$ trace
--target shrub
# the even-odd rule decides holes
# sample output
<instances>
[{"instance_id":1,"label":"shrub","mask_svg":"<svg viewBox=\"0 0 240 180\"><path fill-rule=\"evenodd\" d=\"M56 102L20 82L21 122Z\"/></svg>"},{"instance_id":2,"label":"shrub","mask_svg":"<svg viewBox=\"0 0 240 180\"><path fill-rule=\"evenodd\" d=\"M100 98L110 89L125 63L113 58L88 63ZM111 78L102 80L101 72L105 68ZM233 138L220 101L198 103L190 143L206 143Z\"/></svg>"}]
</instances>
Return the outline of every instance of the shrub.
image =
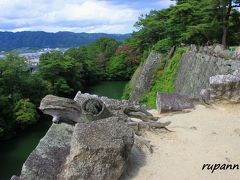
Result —
<instances>
[{"instance_id":1,"label":"shrub","mask_svg":"<svg viewBox=\"0 0 240 180\"><path fill-rule=\"evenodd\" d=\"M156 51L164 54L168 52L172 45L172 41L168 38L164 39L163 39L159 41L153 46L153 50L154 50Z\"/></svg>"},{"instance_id":2,"label":"shrub","mask_svg":"<svg viewBox=\"0 0 240 180\"><path fill-rule=\"evenodd\" d=\"M14 110L14 114L16 118L16 121L20 128L21 129L23 129L27 127L27 126L32 124L36 122L38 118L38 116L35 105L32 103L31 103L29 99L20 99L15 105Z\"/></svg>"}]
</instances>

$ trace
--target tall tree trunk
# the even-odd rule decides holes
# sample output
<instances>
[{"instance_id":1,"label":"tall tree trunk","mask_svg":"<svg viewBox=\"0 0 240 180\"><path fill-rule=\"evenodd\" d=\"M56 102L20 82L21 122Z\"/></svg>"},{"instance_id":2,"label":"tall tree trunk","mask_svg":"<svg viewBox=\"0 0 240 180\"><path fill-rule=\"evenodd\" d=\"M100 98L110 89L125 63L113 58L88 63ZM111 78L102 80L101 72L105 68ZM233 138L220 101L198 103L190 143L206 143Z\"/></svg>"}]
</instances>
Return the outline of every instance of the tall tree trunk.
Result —
<instances>
[{"instance_id":1,"label":"tall tree trunk","mask_svg":"<svg viewBox=\"0 0 240 180\"><path fill-rule=\"evenodd\" d=\"M224 25L223 28L222 41L222 45L225 47L227 47L227 36L228 32L227 25Z\"/></svg>"},{"instance_id":2,"label":"tall tree trunk","mask_svg":"<svg viewBox=\"0 0 240 180\"><path fill-rule=\"evenodd\" d=\"M227 42L228 28L228 23L230 16L230 15L232 8L232 0L229 0L228 3L227 11L225 16L223 18L223 27L222 40L222 44L225 48L227 46Z\"/></svg>"}]
</instances>

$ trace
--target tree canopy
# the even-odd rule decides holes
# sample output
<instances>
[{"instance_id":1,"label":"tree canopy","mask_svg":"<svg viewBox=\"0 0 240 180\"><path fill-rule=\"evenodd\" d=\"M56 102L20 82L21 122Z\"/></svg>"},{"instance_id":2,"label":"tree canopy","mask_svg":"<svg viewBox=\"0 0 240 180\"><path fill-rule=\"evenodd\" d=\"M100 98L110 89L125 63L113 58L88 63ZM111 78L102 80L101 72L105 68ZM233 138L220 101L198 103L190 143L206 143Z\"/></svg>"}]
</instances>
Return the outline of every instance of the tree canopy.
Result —
<instances>
[{"instance_id":1,"label":"tree canopy","mask_svg":"<svg viewBox=\"0 0 240 180\"><path fill-rule=\"evenodd\" d=\"M88 86L103 80L128 80L131 76L139 62L138 57L130 45L120 43L113 39L104 37L91 44L68 49L65 53L57 51L52 51L41 55L37 71L32 73L26 59L19 57L14 54L10 54L4 59L0 61L0 137L6 137L14 131L21 129L24 129L37 121L38 115L36 107L38 107L41 100L46 94L50 94L72 98L79 90L83 91Z\"/></svg>"},{"instance_id":2,"label":"tree canopy","mask_svg":"<svg viewBox=\"0 0 240 180\"><path fill-rule=\"evenodd\" d=\"M32 74L28 65L26 59L18 57L13 54L9 54L6 58L0 61L0 130L1 128L0 136L8 136L11 132L17 128L21 128L23 129L37 120L36 112L36 108L34 104L38 105L41 99L48 91L46 84L46 82L35 74Z\"/></svg>"},{"instance_id":3,"label":"tree canopy","mask_svg":"<svg viewBox=\"0 0 240 180\"><path fill-rule=\"evenodd\" d=\"M139 30L133 33L133 37L138 49L142 52L152 47L157 43L159 43L155 46L164 48L163 51L168 47L174 45L180 45L181 43L188 44L198 44L202 45L208 43L221 43L225 46L230 45L238 45L240 40L239 31L240 33L240 13L237 7L240 7L240 0L200 0L202 1L194 0L177 0L176 5L162 10L155 10L144 16L141 16L135 26Z\"/></svg>"}]
</instances>

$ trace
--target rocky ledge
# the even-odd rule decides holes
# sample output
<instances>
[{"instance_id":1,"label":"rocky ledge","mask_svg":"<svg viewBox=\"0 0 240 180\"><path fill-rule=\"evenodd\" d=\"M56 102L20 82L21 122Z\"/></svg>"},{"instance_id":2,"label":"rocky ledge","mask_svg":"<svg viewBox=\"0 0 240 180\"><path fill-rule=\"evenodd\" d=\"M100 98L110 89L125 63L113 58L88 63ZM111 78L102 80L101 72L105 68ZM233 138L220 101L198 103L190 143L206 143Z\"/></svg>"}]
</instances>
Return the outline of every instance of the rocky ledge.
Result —
<instances>
[{"instance_id":1,"label":"rocky ledge","mask_svg":"<svg viewBox=\"0 0 240 180\"><path fill-rule=\"evenodd\" d=\"M154 129L165 128L170 122L163 123L159 122L157 118L148 113L144 107L134 104L129 101L122 101L86 94L79 92L74 99L75 100L49 95L47 95L41 102L40 108L44 113L52 116L54 124L50 128L44 137L40 141L36 148L27 159L22 168L21 175L18 177L13 175L12 180L69 180L82 179L115 180L119 179L127 167L128 158L133 145L140 148L146 146L152 153L152 145L143 138L139 136L139 131L146 129ZM133 117L143 121L134 122L130 119Z\"/></svg>"},{"instance_id":2,"label":"rocky ledge","mask_svg":"<svg viewBox=\"0 0 240 180\"><path fill-rule=\"evenodd\" d=\"M200 94L201 97L204 102L209 103L215 102L218 101L226 101L232 103L240 103L240 69L238 69L231 74L223 75L218 75L210 77L209 80L210 88L206 89L203 89Z\"/></svg>"}]
</instances>

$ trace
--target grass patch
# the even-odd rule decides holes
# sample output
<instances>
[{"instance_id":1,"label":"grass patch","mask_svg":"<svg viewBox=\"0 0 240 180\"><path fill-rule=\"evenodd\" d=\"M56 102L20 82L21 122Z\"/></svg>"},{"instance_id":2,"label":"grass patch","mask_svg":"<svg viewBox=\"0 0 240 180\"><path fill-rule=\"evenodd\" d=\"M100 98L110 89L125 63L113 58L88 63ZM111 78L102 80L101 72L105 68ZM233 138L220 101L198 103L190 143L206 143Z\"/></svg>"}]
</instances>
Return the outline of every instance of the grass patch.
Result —
<instances>
[{"instance_id":1,"label":"grass patch","mask_svg":"<svg viewBox=\"0 0 240 180\"><path fill-rule=\"evenodd\" d=\"M145 104L149 107L152 108L156 108L156 96L157 92L175 92L175 82L177 71L179 67L182 54L186 52L187 50L187 48L178 48L173 57L168 61L164 69L161 69L157 71L152 82L152 87L148 93L141 98L140 102Z\"/></svg>"}]
</instances>

